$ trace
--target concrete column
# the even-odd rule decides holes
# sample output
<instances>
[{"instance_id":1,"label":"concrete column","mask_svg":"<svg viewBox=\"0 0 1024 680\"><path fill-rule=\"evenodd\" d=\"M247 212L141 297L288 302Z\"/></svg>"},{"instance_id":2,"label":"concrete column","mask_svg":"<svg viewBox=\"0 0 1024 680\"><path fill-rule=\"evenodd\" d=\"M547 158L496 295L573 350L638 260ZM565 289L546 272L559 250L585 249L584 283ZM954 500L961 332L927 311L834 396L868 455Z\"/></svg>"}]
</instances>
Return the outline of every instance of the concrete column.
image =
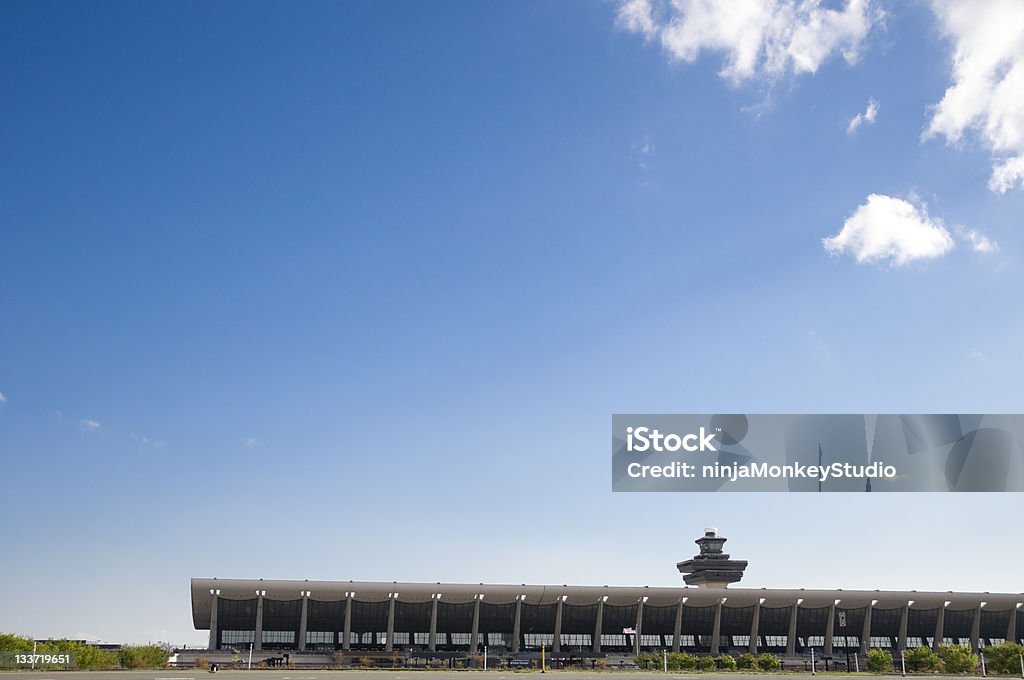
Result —
<instances>
[{"instance_id":1,"label":"concrete column","mask_svg":"<svg viewBox=\"0 0 1024 680\"><path fill-rule=\"evenodd\" d=\"M760 600L755 602L753 610L753 617L750 630L749 653L753 655L758 655L758 649L759 626L760 610Z\"/></svg>"},{"instance_id":2,"label":"concrete column","mask_svg":"<svg viewBox=\"0 0 1024 680\"><path fill-rule=\"evenodd\" d=\"M601 642L603 619L603 612L604 602L603 597L598 601L597 608L597 612L594 636L592 640L592 652L598 655L601 651Z\"/></svg>"},{"instance_id":3,"label":"concrete column","mask_svg":"<svg viewBox=\"0 0 1024 680\"><path fill-rule=\"evenodd\" d=\"M797 602L792 605L787 638L787 656L792 656L796 654L797 617L798 613L799 603Z\"/></svg>"},{"instance_id":4,"label":"concrete column","mask_svg":"<svg viewBox=\"0 0 1024 680\"><path fill-rule=\"evenodd\" d=\"M945 605L939 608L934 634L932 647L933 651L938 651L940 645L942 644L944 636L944 623Z\"/></svg>"},{"instance_id":5,"label":"concrete column","mask_svg":"<svg viewBox=\"0 0 1024 680\"><path fill-rule=\"evenodd\" d=\"M873 605L869 602L865 610L865 615L861 637L860 652L862 655L867 654L870 647L871 628L871 624Z\"/></svg>"},{"instance_id":6,"label":"concrete column","mask_svg":"<svg viewBox=\"0 0 1024 680\"><path fill-rule=\"evenodd\" d=\"M428 651L436 651L437 624L438 606L438 599L435 595L432 600L432 606L430 627L428 639Z\"/></svg>"},{"instance_id":7,"label":"concrete column","mask_svg":"<svg viewBox=\"0 0 1024 680\"><path fill-rule=\"evenodd\" d=\"M551 649L552 653L560 653L560 638L561 632L564 602L561 596L559 596L556 607L555 625Z\"/></svg>"},{"instance_id":8,"label":"concrete column","mask_svg":"<svg viewBox=\"0 0 1024 680\"><path fill-rule=\"evenodd\" d=\"M979 649L980 628L981 610L981 605L980 604L976 607L972 623L970 642L971 648L974 653L978 653Z\"/></svg>"},{"instance_id":9,"label":"concrete column","mask_svg":"<svg viewBox=\"0 0 1024 680\"><path fill-rule=\"evenodd\" d=\"M903 606L901 612L899 630L896 649L898 651L906 649L906 644L908 624L909 614L909 602Z\"/></svg>"},{"instance_id":10,"label":"concrete column","mask_svg":"<svg viewBox=\"0 0 1024 680\"><path fill-rule=\"evenodd\" d=\"M514 618L513 632L512 649L512 653L515 654L519 652L520 646L520 630L521 616L522 598L517 596Z\"/></svg>"},{"instance_id":11,"label":"concrete column","mask_svg":"<svg viewBox=\"0 0 1024 680\"><path fill-rule=\"evenodd\" d=\"M681 647L681 632L683 616L683 612L685 605L682 598L681 598L678 604L674 626L672 652L679 652Z\"/></svg>"},{"instance_id":12,"label":"concrete column","mask_svg":"<svg viewBox=\"0 0 1024 680\"><path fill-rule=\"evenodd\" d=\"M211 594L211 605L210 630L208 648L211 652L219 648L218 623L217 618L218 614L219 600L219 595L215 592ZM1011 619L1015 618L1011 615Z\"/></svg>"},{"instance_id":13,"label":"concrete column","mask_svg":"<svg viewBox=\"0 0 1024 680\"><path fill-rule=\"evenodd\" d=\"M638 603L635 627L634 646L634 654L639 655L641 644L642 626L644 602L643 598L641 598Z\"/></svg>"},{"instance_id":14,"label":"concrete column","mask_svg":"<svg viewBox=\"0 0 1024 680\"><path fill-rule=\"evenodd\" d=\"M829 656L833 654L834 631L834 627L836 612L836 606L834 602L828 609L828 619L826 625L823 654Z\"/></svg>"},{"instance_id":15,"label":"concrete column","mask_svg":"<svg viewBox=\"0 0 1024 680\"><path fill-rule=\"evenodd\" d=\"M711 654L716 656L720 654L721 622L723 603L721 599L717 603L715 611L712 635L711 644Z\"/></svg>"},{"instance_id":16,"label":"concrete column","mask_svg":"<svg viewBox=\"0 0 1024 680\"><path fill-rule=\"evenodd\" d=\"M394 629L396 597L392 595L389 599L388 619L387 623L386 636L385 651L389 652L393 651L394 645Z\"/></svg>"},{"instance_id":17,"label":"concrete column","mask_svg":"<svg viewBox=\"0 0 1024 680\"><path fill-rule=\"evenodd\" d=\"M1016 636L1016 607L1011 607L1009 614L1009 618L1006 636L1006 641L1009 642L1017 643Z\"/></svg>"},{"instance_id":18,"label":"concrete column","mask_svg":"<svg viewBox=\"0 0 1024 680\"><path fill-rule=\"evenodd\" d=\"M480 603L479 595L474 602L474 606L470 644L470 655L475 658L475 657L479 643L479 625Z\"/></svg>"},{"instance_id":19,"label":"concrete column","mask_svg":"<svg viewBox=\"0 0 1024 680\"><path fill-rule=\"evenodd\" d=\"M263 608L264 600L263 591L259 591L257 598L257 605L255 626L253 648L254 651L262 651Z\"/></svg>"},{"instance_id":20,"label":"concrete column","mask_svg":"<svg viewBox=\"0 0 1024 680\"><path fill-rule=\"evenodd\" d=\"M299 638L297 647L298 651L305 651L306 647L308 608L308 592L304 591L302 599L299 630L298 634Z\"/></svg>"},{"instance_id":21,"label":"concrete column","mask_svg":"<svg viewBox=\"0 0 1024 680\"><path fill-rule=\"evenodd\" d=\"M347 596L344 620L343 638L342 651L349 651L351 648L351 627L352 605L352 595Z\"/></svg>"}]
</instances>

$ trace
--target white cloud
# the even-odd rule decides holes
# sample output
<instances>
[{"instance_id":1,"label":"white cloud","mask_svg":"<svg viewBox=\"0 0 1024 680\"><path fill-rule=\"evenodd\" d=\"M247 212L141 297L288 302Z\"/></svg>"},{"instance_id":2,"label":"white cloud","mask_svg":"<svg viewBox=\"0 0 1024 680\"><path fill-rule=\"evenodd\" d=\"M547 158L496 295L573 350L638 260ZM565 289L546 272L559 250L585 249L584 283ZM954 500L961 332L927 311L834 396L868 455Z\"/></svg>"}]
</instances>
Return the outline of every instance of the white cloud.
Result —
<instances>
[{"instance_id":1,"label":"white cloud","mask_svg":"<svg viewBox=\"0 0 1024 680\"><path fill-rule=\"evenodd\" d=\"M258 445L258 441L253 437L249 437L243 443L244 447L249 448L254 448Z\"/></svg>"},{"instance_id":2,"label":"white cloud","mask_svg":"<svg viewBox=\"0 0 1024 680\"><path fill-rule=\"evenodd\" d=\"M916 205L906 200L878 194L870 194L863 205L859 206L845 222L839 233L822 240L823 246L832 255L850 253L861 263L888 259L893 266L901 266L913 260L941 257L954 248L954 241L940 219L929 217L925 204Z\"/></svg>"},{"instance_id":3,"label":"white cloud","mask_svg":"<svg viewBox=\"0 0 1024 680\"><path fill-rule=\"evenodd\" d=\"M964 229L962 228L957 230L960 239L969 243L974 251L982 253L990 253L998 251L998 244L986 236L976 229Z\"/></svg>"},{"instance_id":4,"label":"white cloud","mask_svg":"<svg viewBox=\"0 0 1024 680\"><path fill-rule=\"evenodd\" d=\"M642 170L648 170L648 160L652 158L655 150L653 143L646 136L642 144L634 144L631 150L634 157L637 161L638 167Z\"/></svg>"},{"instance_id":5,"label":"white cloud","mask_svg":"<svg viewBox=\"0 0 1024 680\"><path fill-rule=\"evenodd\" d=\"M867 109L862 113L859 113L850 120L847 130L848 135L853 134L863 123L871 124L875 122L878 112L878 103L873 98L868 101Z\"/></svg>"},{"instance_id":6,"label":"white cloud","mask_svg":"<svg viewBox=\"0 0 1024 680\"><path fill-rule=\"evenodd\" d=\"M884 13L874 7L872 0L847 0L843 9L824 8L822 0L736 0L728 2L717 0L622 0L618 12L618 22L625 29L642 35L648 40L657 39L671 58L693 63L703 51L723 53L725 58L719 74L734 83L757 77L776 79L787 74L813 73L837 51L851 64L857 60L861 45L873 26L884 18Z\"/></svg>"},{"instance_id":7,"label":"white cloud","mask_svg":"<svg viewBox=\"0 0 1024 680\"><path fill-rule=\"evenodd\" d=\"M0 393L0 405L6 404L7 400L7 399L5 395L1 392Z\"/></svg>"},{"instance_id":8,"label":"white cloud","mask_svg":"<svg viewBox=\"0 0 1024 680\"><path fill-rule=\"evenodd\" d=\"M1004 193L1008 190L1014 188L1014 184L1019 184L1024 188L1024 154L1004 159L994 163L992 174L989 181L989 186L990 190Z\"/></svg>"},{"instance_id":9,"label":"white cloud","mask_svg":"<svg viewBox=\"0 0 1024 680\"><path fill-rule=\"evenodd\" d=\"M953 43L951 83L940 102L933 107L932 116L923 135L923 140L942 135L949 144L957 144L968 131L976 135L992 153L993 170L989 182L989 189L1002 193L1015 187L1024 187L1024 3L1019 0L992 0L984 2L969 0L933 0L932 7L939 21L941 30Z\"/></svg>"},{"instance_id":10,"label":"white cloud","mask_svg":"<svg viewBox=\"0 0 1024 680\"><path fill-rule=\"evenodd\" d=\"M85 419L80 422L81 428L86 431L95 431L99 430L102 426L98 421L90 419Z\"/></svg>"}]
</instances>

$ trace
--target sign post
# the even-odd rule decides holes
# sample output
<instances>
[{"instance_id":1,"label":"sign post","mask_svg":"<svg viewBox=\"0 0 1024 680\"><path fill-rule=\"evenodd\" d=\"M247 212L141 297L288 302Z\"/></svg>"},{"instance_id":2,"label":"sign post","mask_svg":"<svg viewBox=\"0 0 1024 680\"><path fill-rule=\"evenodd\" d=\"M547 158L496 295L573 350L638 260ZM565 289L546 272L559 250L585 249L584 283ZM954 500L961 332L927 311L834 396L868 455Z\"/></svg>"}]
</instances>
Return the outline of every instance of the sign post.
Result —
<instances>
[{"instance_id":1,"label":"sign post","mask_svg":"<svg viewBox=\"0 0 1024 680\"><path fill-rule=\"evenodd\" d=\"M850 651L846 632L847 624L846 611L838 611L838 618L839 626L842 631L844 642L844 647L846 651L846 668L848 673L851 672L850 663Z\"/></svg>"}]
</instances>

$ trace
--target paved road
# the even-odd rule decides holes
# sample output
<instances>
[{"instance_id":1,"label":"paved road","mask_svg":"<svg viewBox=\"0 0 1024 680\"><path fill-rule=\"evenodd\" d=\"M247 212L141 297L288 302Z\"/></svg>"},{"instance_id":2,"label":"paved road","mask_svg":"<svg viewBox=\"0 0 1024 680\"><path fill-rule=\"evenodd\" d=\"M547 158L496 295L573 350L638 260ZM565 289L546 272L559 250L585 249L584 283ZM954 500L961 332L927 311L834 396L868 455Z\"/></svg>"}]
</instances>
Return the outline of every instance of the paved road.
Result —
<instances>
[{"instance_id":1,"label":"paved road","mask_svg":"<svg viewBox=\"0 0 1024 680\"><path fill-rule=\"evenodd\" d=\"M539 671L523 672L491 671L422 671L306 670L224 670L214 674L194 669L167 669L158 671L62 671L58 672L36 671L22 671L0 672L0 680L104 680L108 678L115 680L540 680L547 678L554 680L701 680L702 674L687 674L621 671L589 672L585 671L550 671L542 676ZM765 680L771 676L715 673L706 676L706 680Z\"/></svg>"},{"instance_id":2,"label":"paved road","mask_svg":"<svg viewBox=\"0 0 1024 680\"><path fill-rule=\"evenodd\" d=\"M546 677L555 680L699 680L703 677L707 680L765 680L773 676L760 675L715 673L708 675L620 671L591 672L583 671L553 671L541 676L538 671L513 673L504 671L395 671L378 670L374 671L350 670L343 671L273 670L227 670L214 674L193 669L169 669L158 671L119 671L115 672L93 671L64 671L60 672L34 671L0 672L0 680L132 680L541 680ZM779 678L793 677L787 674ZM943 676L928 676L932 679ZM839 674L832 677L839 680Z\"/></svg>"},{"instance_id":3,"label":"paved road","mask_svg":"<svg viewBox=\"0 0 1024 680\"><path fill-rule=\"evenodd\" d=\"M544 676L538 671L523 672L493 671L397 671L377 670L373 671L355 670L222 670L215 674L195 669L168 669L156 671L0 671L0 680L104 680L108 678L115 680L542 680L548 678L552 680L701 680L701 674L686 674L621 671L592 672L571 670L563 671L548 671ZM707 676L705 680L768 680L766 675L754 675L715 673Z\"/></svg>"}]
</instances>

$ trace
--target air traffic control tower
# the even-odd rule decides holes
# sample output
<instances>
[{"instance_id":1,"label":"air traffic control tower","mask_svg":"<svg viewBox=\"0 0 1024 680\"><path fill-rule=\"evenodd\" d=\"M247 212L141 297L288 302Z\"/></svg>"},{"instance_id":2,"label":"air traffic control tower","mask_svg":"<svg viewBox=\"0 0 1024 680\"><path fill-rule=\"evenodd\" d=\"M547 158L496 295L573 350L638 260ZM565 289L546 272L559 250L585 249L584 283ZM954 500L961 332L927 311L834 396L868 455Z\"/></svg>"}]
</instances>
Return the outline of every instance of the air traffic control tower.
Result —
<instances>
[{"instance_id":1,"label":"air traffic control tower","mask_svg":"<svg viewBox=\"0 0 1024 680\"><path fill-rule=\"evenodd\" d=\"M717 528L705 528L704 536L694 541L700 548L700 553L691 559L676 564L678 569L682 574L686 585L712 589L724 589L731 583L740 581L748 564L747 560L731 560L729 554L723 552L723 546L727 539L717 535Z\"/></svg>"}]
</instances>

